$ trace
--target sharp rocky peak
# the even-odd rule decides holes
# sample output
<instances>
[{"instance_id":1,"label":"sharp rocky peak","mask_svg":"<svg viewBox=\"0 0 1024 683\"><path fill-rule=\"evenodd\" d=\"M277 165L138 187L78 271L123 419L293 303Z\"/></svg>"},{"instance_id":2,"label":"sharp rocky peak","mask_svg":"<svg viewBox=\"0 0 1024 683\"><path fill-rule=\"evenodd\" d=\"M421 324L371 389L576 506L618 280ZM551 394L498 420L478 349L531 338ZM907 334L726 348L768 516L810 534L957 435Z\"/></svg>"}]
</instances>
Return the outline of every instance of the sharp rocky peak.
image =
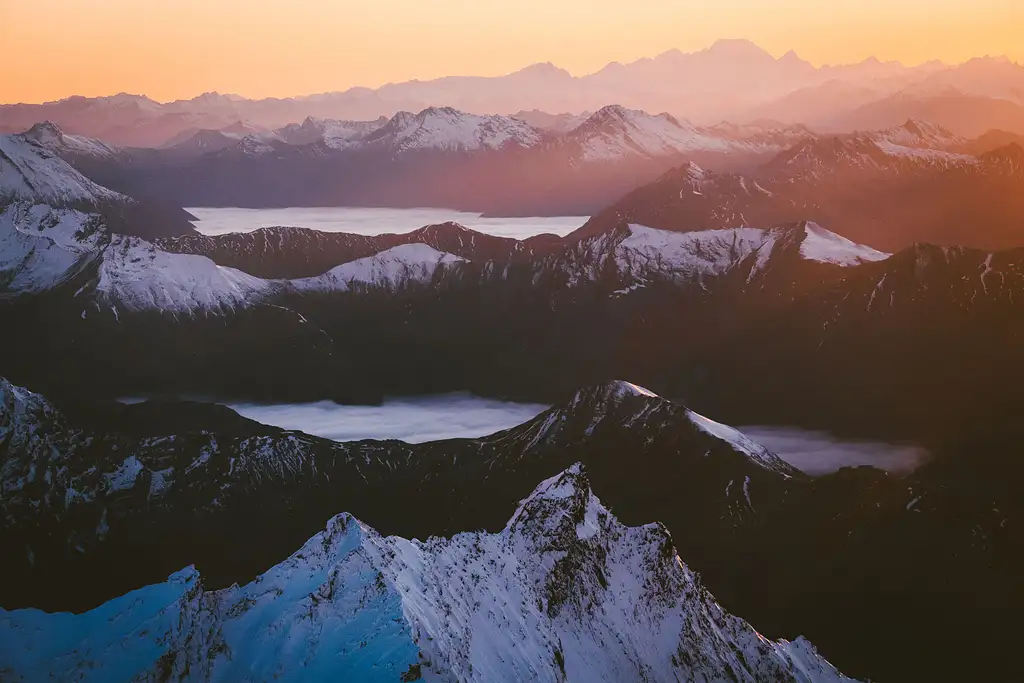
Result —
<instances>
[{"instance_id":1,"label":"sharp rocky peak","mask_svg":"<svg viewBox=\"0 0 1024 683\"><path fill-rule=\"evenodd\" d=\"M64 134L60 127L55 123L48 120L34 124L29 130L24 133L25 137L38 143L44 146L48 143L56 142L58 143L63 140Z\"/></svg>"},{"instance_id":2,"label":"sharp rocky peak","mask_svg":"<svg viewBox=\"0 0 1024 683\"><path fill-rule=\"evenodd\" d=\"M642 112L630 109L618 104L612 104L603 107L592 114L587 121L594 125L599 125L620 124L630 119L642 114Z\"/></svg>"},{"instance_id":3,"label":"sharp rocky peak","mask_svg":"<svg viewBox=\"0 0 1024 683\"><path fill-rule=\"evenodd\" d=\"M466 116L466 113L449 106L430 106L420 112L416 118L425 119L435 117L441 117L449 119L457 119Z\"/></svg>"},{"instance_id":4,"label":"sharp rocky peak","mask_svg":"<svg viewBox=\"0 0 1024 683\"><path fill-rule=\"evenodd\" d=\"M581 521L585 518L595 519L601 514L608 516L608 511L593 494L588 476L582 463L575 463L564 471L540 483L530 495L521 502L505 528L505 532L541 536L550 538L562 534L567 522Z\"/></svg>"},{"instance_id":5,"label":"sharp rocky peak","mask_svg":"<svg viewBox=\"0 0 1024 683\"><path fill-rule=\"evenodd\" d=\"M626 381L614 380L577 391L569 405L573 407L580 405L620 405L624 399L639 398L663 400L656 394L644 388Z\"/></svg>"},{"instance_id":6,"label":"sharp rocky peak","mask_svg":"<svg viewBox=\"0 0 1024 683\"><path fill-rule=\"evenodd\" d=\"M685 183L690 184L699 183L707 179L712 173L704 169L692 161L688 161L684 164L673 168L666 172L659 178L658 182L677 183Z\"/></svg>"}]
</instances>

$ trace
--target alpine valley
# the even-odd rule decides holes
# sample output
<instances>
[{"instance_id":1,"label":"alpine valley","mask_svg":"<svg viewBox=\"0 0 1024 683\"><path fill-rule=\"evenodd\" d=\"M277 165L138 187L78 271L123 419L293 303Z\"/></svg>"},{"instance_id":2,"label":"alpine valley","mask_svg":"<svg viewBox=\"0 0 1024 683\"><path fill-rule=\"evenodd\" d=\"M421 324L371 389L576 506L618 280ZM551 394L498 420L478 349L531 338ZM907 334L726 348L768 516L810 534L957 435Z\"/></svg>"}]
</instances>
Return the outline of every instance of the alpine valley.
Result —
<instances>
[{"instance_id":1,"label":"alpine valley","mask_svg":"<svg viewBox=\"0 0 1024 683\"><path fill-rule=\"evenodd\" d=\"M0 273L0 681L741 681L1014 681L1021 676L1013 652L1024 602L1022 408L1024 401L1024 152L1013 112L1022 107L1020 66L989 57L962 64L812 66L792 53L778 59L743 41L723 41L700 53L671 53L576 78L548 64L494 79L444 79L285 100L255 100L212 94L170 104L128 95L0 106ZM222 404L324 402L366 404L450 392L551 406L526 422L490 435L416 443L392 440L336 441L252 421ZM504 216L588 215L572 233L513 239L443 221L396 234L350 234L287 226L205 235L184 207L437 207ZM731 425L816 429L846 439L894 442L929 454L915 470L897 474L862 465L812 477Z\"/></svg>"}]
</instances>

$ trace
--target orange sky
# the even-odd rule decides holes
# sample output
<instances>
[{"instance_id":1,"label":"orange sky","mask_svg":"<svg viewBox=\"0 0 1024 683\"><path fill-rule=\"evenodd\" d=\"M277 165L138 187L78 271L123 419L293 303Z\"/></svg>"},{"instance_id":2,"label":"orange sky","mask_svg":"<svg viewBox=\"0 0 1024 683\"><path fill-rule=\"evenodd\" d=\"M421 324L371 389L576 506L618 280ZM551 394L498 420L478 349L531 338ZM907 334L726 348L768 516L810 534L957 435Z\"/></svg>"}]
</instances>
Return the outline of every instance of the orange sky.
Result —
<instances>
[{"instance_id":1,"label":"orange sky","mask_svg":"<svg viewBox=\"0 0 1024 683\"><path fill-rule=\"evenodd\" d=\"M937 58L953 63L984 54L1003 54L1024 63L1024 0L585 0L199 0L0 0L0 102L38 102L78 94L93 96L123 91L146 94L162 102L213 90L255 97L296 95L447 75L498 75L538 61L550 61L578 75L595 71L611 60L628 61L676 48L688 51L702 48L722 37L747 37L778 56L791 48L815 64L858 61L869 55L915 63Z\"/></svg>"}]
</instances>

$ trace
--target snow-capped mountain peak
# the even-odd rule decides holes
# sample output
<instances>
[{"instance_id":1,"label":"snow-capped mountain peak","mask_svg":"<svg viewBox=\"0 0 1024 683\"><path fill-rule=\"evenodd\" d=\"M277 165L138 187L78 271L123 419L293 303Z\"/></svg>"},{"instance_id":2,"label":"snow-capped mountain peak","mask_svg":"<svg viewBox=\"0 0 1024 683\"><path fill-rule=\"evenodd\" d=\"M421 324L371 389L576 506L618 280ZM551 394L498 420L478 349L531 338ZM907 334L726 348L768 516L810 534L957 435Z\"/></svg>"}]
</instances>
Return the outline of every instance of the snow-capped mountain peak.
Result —
<instances>
[{"instance_id":1,"label":"snow-capped mountain peak","mask_svg":"<svg viewBox=\"0 0 1024 683\"><path fill-rule=\"evenodd\" d=\"M583 160L588 161L610 161L631 156L652 157L701 152L777 153L795 141L805 139L810 133L798 131L765 131L723 127L700 128L665 113L654 115L616 105L609 105L597 111L568 134L568 138L581 146Z\"/></svg>"},{"instance_id":2,"label":"snow-capped mountain peak","mask_svg":"<svg viewBox=\"0 0 1024 683\"><path fill-rule=\"evenodd\" d=\"M383 117L369 121L354 121L308 117L300 124L291 124L275 131L278 137L291 144L301 145L310 144L321 140L330 149L341 150L357 147L364 138L386 125L390 119Z\"/></svg>"},{"instance_id":3,"label":"snow-capped mountain peak","mask_svg":"<svg viewBox=\"0 0 1024 683\"><path fill-rule=\"evenodd\" d=\"M883 261L892 255L874 249L865 245L857 244L848 239L828 230L813 222L807 222L803 224L804 236L800 245L800 253L803 259L842 266L853 266L868 262Z\"/></svg>"},{"instance_id":4,"label":"snow-capped mountain peak","mask_svg":"<svg viewBox=\"0 0 1024 683\"><path fill-rule=\"evenodd\" d=\"M177 572L164 583L139 589L83 614L46 614L33 609L0 613L0 629L5 645L5 669L26 678L83 680L148 679L159 674L181 680L228 681L249 677L287 681L320 678L372 681L506 681L539 680L578 682L709 680L823 682L848 682L802 638L794 642L767 640L744 621L725 612L680 559L666 529L660 524L626 528L593 494L583 467L576 465L538 485L499 534L476 532L422 542L381 536L346 513L336 516L297 552L247 585L207 592L194 567Z\"/></svg>"},{"instance_id":5,"label":"snow-capped mountain peak","mask_svg":"<svg viewBox=\"0 0 1024 683\"><path fill-rule=\"evenodd\" d=\"M567 270L572 284L596 280L613 265L623 287L615 295L624 295L655 282L669 282L681 285L695 284L699 286L713 278L723 277L741 267L748 282L764 271L775 258L787 252L799 260L846 267L887 259L890 255L846 239L812 222L803 222L766 229L745 227L680 232L630 224L583 241L560 266ZM680 181L686 195L700 191L687 189L701 186L687 177Z\"/></svg>"},{"instance_id":6,"label":"snow-capped mountain peak","mask_svg":"<svg viewBox=\"0 0 1024 683\"><path fill-rule=\"evenodd\" d=\"M937 160L958 161L971 161L970 155L954 154L950 150L964 143L964 139L956 136L942 126L921 120L910 119L902 125L867 134L883 152L892 156L929 156Z\"/></svg>"},{"instance_id":7,"label":"snow-capped mountain peak","mask_svg":"<svg viewBox=\"0 0 1024 683\"><path fill-rule=\"evenodd\" d=\"M193 314L200 311L212 311L245 308L280 286L276 282L260 279L235 269L219 266L206 257L168 253L139 238L116 235L102 251L95 290L100 300L114 307L132 311L159 310L174 314Z\"/></svg>"},{"instance_id":8,"label":"snow-capped mountain peak","mask_svg":"<svg viewBox=\"0 0 1024 683\"><path fill-rule=\"evenodd\" d=\"M25 138L58 155L66 154L102 158L110 158L121 152L121 148L107 144L99 140L82 136L64 134L58 125L50 121L45 121L34 124L28 131L22 134Z\"/></svg>"},{"instance_id":9,"label":"snow-capped mountain peak","mask_svg":"<svg viewBox=\"0 0 1024 683\"><path fill-rule=\"evenodd\" d=\"M570 401L545 412L518 430L517 436L532 445L551 443L583 443L602 431L633 428L641 424L653 431L667 430L676 438L697 438L704 449L709 448L728 457L743 456L733 461L757 470L766 470L787 477L797 475L796 470L770 451L731 427L717 423L690 410L683 405L666 399L638 385L624 381L611 381L577 391Z\"/></svg>"},{"instance_id":10,"label":"snow-capped mountain peak","mask_svg":"<svg viewBox=\"0 0 1024 683\"><path fill-rule=\"evenodd\" d=\"M61 129L54 123L50 121L43 121L33 125L29 130L24 133L25 137L44 147L48 147L58 145L63 139L64 135Z\"/></svg>"},{"instance_id":11,"label":"snow-capped mountain peak","mask_svg":"<svg viewBox=\"0 0 1024 683\"><path fill-rule=\"evenodd\" d=\"M506 148L528 148L539 144L543 138L542 133L523 121L511 117L494 115L484 116L462 112L449 107L430 107L416 114L400 111L386 124L378 129L363 140L363 145L381 147L400 153L417 150L460 151L496 150Z\"/></svg>"},{"instance_id":12,"label":"snow-capped mountain peak","mask_svg":"<svg viewBox=\"0 0 1024 683\"><path fill-rule=\"evenodd\" d=\"M354 287L382 287L393 290L414 283L429 283L456 264L466 262L464 259L449 253L439 251L423 243L409 243L390 248L374 255L342 264L319 276L289 281L290 285L299 291L313 292L318 291L345 291Z\"/></svg>"},{"instance_id":13,"label":"snow-capped mountain peak","mask_svg":"<svg viewBox=\"0 0 1024 683\"><path fill-rule=\"evenodd\" d=\"M634 155L647 156L659 156L696 150L726 149L728 145L702 133L688 124L684 124L668 114L653 115L616 105L609 105L597 111L570 133L569 137L581 145L583 159L587 161L606 161Z\"/></svg>"},{"instance_id":14,"label":"snow-capped mountain peak","mask_svg":"<svg viewBox=\"0 0 1024 683\"><path fill-rule=\"evenodd\" d=\"M88 179L53 152L26 134L0 136L0 204L10 201L27 201L47 204L57 207L86 204L94 206L110 202L120 203L132 201L125 196L101 186ZM34 130L45 142L60 138L60 131L54 126L44 126Z\"/></svg>"}]
</instances>

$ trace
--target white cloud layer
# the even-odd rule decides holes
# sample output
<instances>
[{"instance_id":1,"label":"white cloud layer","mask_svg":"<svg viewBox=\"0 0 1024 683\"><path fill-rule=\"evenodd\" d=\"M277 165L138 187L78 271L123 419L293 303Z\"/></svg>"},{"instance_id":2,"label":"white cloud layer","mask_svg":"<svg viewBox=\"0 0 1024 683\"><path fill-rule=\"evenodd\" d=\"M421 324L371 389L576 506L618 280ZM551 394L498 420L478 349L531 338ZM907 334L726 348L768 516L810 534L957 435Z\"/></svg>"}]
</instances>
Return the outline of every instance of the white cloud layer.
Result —
<instances>
[{"instance_id":1,"label":"white cloud layer","mask_svg":"<svg viewBox=\"0 0 1024 683\"><path fill-rule=\"evenodd\" d=\"M381 406L363 406L343 405L328 401L300 404L233 404L229 406L244 416L262 423L292 429L339 441L351 441L365 439L397 439L412 443L417 443L449 438L478 437L515 426L532 418L546 409L546 405L513 403L481 398L465 392L444 395L386 400Z\"/></svg>"},{"instance_id":2,"label":"white cloud layer","mask_svg":"<svg viewBox=\"0 0 1024 683\"><path fill-rule=\"evenodd\" d=\"M738 428L746 435L775 453L795 467L813 476L823 475L848 466L869 465L896 474L906 473L914 470L929 458L928 452L919 446L872 441L850 440L840 439L828 433L789 427L767 426L750 426Z\"/></svg>"}]
</instances>

